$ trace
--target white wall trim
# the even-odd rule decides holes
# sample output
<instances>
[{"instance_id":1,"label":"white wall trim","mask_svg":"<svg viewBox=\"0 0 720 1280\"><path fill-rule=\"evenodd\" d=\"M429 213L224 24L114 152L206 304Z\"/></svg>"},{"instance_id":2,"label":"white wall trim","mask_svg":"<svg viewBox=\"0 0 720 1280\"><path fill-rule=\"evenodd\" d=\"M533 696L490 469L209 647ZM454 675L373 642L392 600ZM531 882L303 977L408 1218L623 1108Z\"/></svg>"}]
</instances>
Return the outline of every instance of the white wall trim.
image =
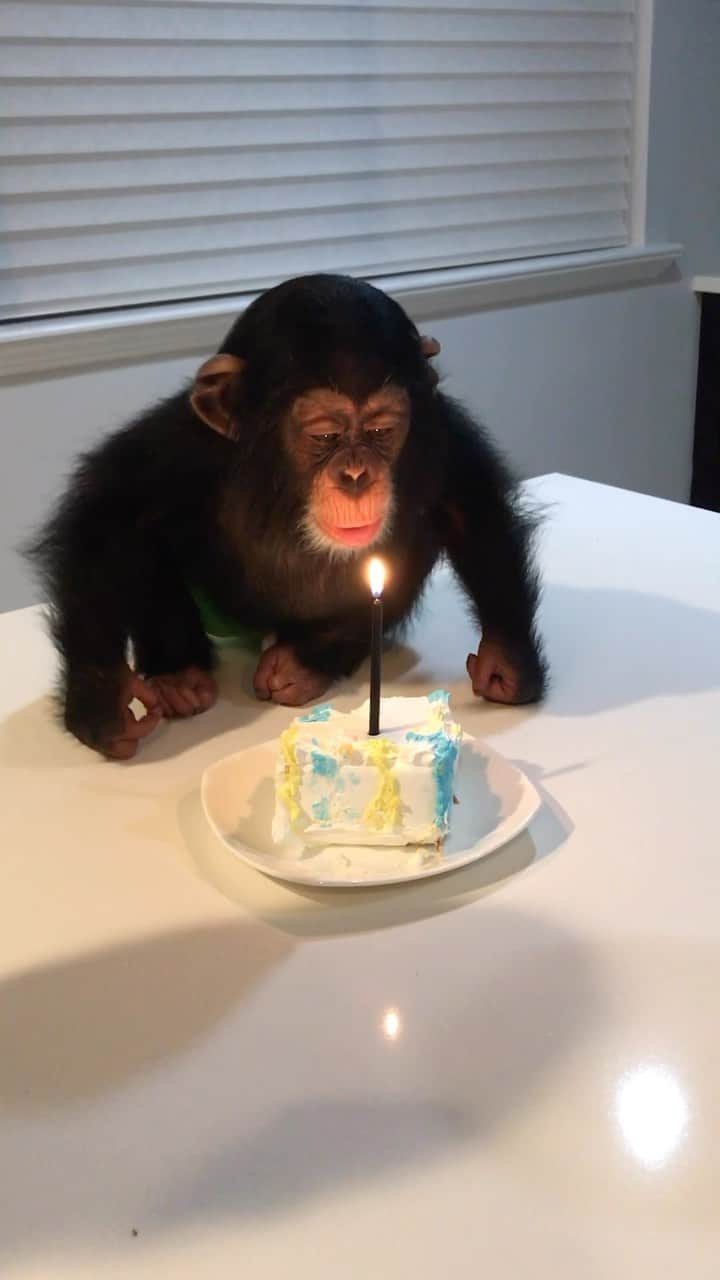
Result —
<instances>
[{"instance_id":1,"label":"white wall trim","mask_svg":"<svg viewBox=\"0 0 720 1280\"><path fill-rule=\"evenodd\" d=\"M215 350L235 318L253 300L250 294L191 302L150 306L33 321L8 322L0 326L0 379L31 377L100 365L112 365L195 354L200 357ZM558 296L638 285L656 280L671 268L683 251L678 244L659 244L589 252L512 262L399 275L378 280L377 284L401 303L417 323L493 307L532 302Z\"/></svg>"},{"instance_id":2,"label":"white wall trim","mask_svg":"<svg viewBox=\"0 0 720 1280\"><path fill-rule=\"evenodd\" d=\"M654 0L635 0L635 42L631 168L630 179L630 239L632 245L642 245L645 241L647 214L647 191L651 89Z\"/></svg>"},{"instance_id":3,"label":"white wall trim","mask_svg":"<svg viewBox=\"0 0 720 1280\"><path fill-rule=\"evenodd\" d=\"M691 285L694 292L698 294L709 293L720 294L720 275L708 275L706 276L696 276L692 278Z\"/></svg>"}]
</instances>

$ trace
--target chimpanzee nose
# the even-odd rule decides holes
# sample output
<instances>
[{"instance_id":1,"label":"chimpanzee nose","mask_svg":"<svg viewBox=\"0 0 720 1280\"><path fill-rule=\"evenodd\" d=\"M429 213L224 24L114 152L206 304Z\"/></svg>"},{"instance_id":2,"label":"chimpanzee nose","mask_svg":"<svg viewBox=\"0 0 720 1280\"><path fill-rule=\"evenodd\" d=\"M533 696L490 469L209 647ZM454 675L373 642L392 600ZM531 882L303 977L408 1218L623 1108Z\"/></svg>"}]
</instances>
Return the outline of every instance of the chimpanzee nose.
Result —
<instances>
[{"instance_id":1,"label":"chimpanzee nose","mask_svg":"<svg viewBox=\"0 0 720 1280\"><path fill-rule=\"evenodd\" d=\"M343 469L343 477L348 480L354 483L358 483L366 474L366 467L360 462L351 461L346 463Z\"/></svg>"},{"instance_id":2,"label":"chimpanzee nose","mask_svg":"<svg viewBox=\"0 0 720 1280\"><path fill-rule=\"evenodd\" d=\"M336 481L350 496L357 496L364 492L374 481L374 472L363 455L361 450L352 450L347 453L344 458L338 458L335 473Z\"/></svg>"}]
</instances>

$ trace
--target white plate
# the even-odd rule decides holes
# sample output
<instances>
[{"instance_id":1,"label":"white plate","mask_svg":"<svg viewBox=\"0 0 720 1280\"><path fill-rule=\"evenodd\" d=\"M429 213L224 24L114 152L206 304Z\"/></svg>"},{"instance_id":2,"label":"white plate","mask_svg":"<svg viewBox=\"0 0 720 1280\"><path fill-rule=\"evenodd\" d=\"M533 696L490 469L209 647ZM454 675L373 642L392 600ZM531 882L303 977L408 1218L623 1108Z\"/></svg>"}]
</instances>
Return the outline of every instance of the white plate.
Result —
<instances>
[{"instance_id":1,"label":"white plate","mask_svg":"<svg viewBox=\"0 0 720 1280\"><path fill-rule=\"evenodd\" d=\"M453 807L451 832L440 851L433 846L382 847L330 845L322 847L305 847L297 836L277 846L270 835L274 806L274 773L278 741L265 742L222 759L205 770L201 785L202 807L210 825L232 853L267 875L292 882L324 886L345 887L390 884L445 873L489 854L519 834L527 826L541 803L535 787L520 770L484 743L465 734L455 788L458 803Z\"/></svg>"}]
</instances>

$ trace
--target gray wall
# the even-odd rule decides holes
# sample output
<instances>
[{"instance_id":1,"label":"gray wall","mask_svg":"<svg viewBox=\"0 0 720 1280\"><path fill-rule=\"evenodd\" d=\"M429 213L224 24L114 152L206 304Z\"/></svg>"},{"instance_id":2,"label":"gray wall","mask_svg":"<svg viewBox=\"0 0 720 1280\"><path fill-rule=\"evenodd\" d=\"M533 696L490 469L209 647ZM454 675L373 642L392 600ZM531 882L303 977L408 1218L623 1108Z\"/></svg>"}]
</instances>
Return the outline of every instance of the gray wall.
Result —
<instances>
[{"instance_id":1,"label":"gray wall","mask_svg":"<svg viewBox=\"0 0 720 1280\"><path fill-rule=\"evenodd\" d=\"M648 240L680 240L686 244L685 270L691 274L720 274L720 144L717 131L720 120L720 1L714 0L655 0L648 181Z\"/></svg>"},{"instance_id":2,"label":"gray wall","mask_svg":"<svg viewBox=\"0 0 720 1280\"><path fill-rule=\"evenodd\" d=\"M720 112L720 3L714 0L656 0L648 185L648 239L682 241L688 250L677 282L482 312L434 322L428 327L442 341L446 387L481 415L524 475L557 470L684 501L688 494L696 365L698 307L687 278L694 273L720 273L720 151L716 133ZM0 385L0 610L20 606L34 599L34 586L12 548L36 522L60 486L72 456L150 401L175 389L205 353L197 358L147 363Z\"/></svg>"}]
</instances>

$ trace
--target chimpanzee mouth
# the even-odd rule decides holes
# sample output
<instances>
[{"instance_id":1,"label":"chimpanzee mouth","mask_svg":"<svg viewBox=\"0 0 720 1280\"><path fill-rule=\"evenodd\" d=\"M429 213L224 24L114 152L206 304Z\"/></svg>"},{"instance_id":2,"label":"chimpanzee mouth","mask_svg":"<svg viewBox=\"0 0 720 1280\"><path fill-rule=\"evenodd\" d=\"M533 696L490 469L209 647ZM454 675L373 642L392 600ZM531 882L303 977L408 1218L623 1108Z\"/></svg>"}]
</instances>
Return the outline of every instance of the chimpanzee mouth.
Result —
<instances>
[{"instance_id":1,"label":"chimpanzee mouth","mask_svg":"<svg viewBox=\"0 0 720 1280\"><path fill-rule=\"evenodd\" d=\"M349 556L366 549L380 540L388 530L391 515L387 511L383 516L371 522L354 525L338 525L322 522L308 515L303 522L303 532L306 543L314 550L328 554L331 558Z\"/></svg>"},{"instance_id":2,"label":"chimpanzee mouth","mask_svg":"<svg viewBox=\"0 0 720 1280\"><path fill-rule=\"evenodd\" d=\"M351 548L363 548L371 545L379 536L385 523L384 519L380 518L372 522L363 524L339 526L319 525L320 530L331 542Z\"/></svg>"}]
</instances>

